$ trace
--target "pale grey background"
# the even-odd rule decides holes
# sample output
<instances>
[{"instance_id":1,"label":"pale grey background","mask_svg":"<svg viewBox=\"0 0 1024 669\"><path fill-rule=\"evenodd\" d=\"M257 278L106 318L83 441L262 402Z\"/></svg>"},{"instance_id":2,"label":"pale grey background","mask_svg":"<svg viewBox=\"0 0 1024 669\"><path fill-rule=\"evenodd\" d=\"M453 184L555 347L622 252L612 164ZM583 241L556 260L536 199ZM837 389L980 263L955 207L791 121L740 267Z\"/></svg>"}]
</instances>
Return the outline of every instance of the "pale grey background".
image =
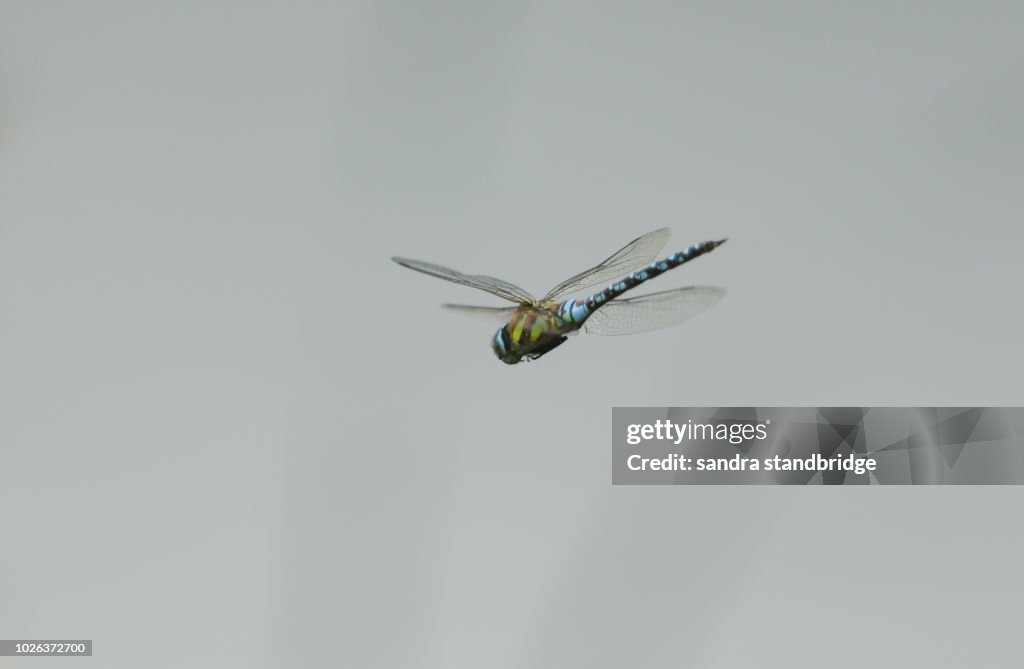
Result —
<instances>
[{"instance_id":1,"label":"pale grey background","mask_svg":"<svg viewBox=\"0 0 1024 669\"><path fill-rule=\"evenodd\" d=\"M0 12L0 637L95 639L93 659L0 660L0 666L193 667L245 666L513 667L948 666L1014 666L1024 586L1021 489L613 488L609 480L610 407L617 405L1023 405L1020 304L1024 157L1024 7L1019 3L468 3L57 3L5 0ZM406 255L500 276L539 292L649 229L672 226L673 248L728 235L729 245L656 281L660 289L695 282L729 286L719 307L681 328L628 338L578 338L539 362L508 369L488 351L491 326L439 311L437 303L480 296L397 267L387 257Z\"/></svg>"}]
</instances>

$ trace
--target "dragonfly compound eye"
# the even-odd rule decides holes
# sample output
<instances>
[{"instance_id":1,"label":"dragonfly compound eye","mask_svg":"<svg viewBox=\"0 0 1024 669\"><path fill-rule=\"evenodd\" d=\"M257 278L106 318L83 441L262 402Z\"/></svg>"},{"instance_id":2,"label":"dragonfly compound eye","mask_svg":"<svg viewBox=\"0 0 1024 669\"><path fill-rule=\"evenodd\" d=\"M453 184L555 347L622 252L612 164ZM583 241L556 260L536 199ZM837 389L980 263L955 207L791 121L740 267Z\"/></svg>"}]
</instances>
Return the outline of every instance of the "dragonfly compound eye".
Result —
<instances>
[{"instance_id":1,"label":"dragonfly compound eye","mask_svg":"<svg viewBox=\"0 0 1024 669\"><path fill-rule=\"evenodd\" d=\"M492 348L498 358L505 362L510 364L518 362L518 357L512 353L512 346L511 337L506 326L504 326L497 331L492 340Z\"/></svg>"}]
</instances>

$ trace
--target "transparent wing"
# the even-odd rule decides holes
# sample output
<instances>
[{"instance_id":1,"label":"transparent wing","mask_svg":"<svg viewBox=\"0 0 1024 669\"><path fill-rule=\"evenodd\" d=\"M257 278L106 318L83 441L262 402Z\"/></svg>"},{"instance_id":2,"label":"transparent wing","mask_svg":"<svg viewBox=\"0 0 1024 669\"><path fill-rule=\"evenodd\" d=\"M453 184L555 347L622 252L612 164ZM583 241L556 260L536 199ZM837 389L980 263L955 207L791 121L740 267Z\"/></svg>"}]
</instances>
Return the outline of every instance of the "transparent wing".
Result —
<instances>
[{"instance_id":1,"label":"transparent wing","mask_svg":"<svg viewBox=\"0 0 1024 669\"><path fill-rule=\"evenodd\" d=\"M515 285L497 278L481 275L466 275L446 267L430 263L398 257L392 257L393 261L407 268L456 283L479 289L516 303L531 303L536 300L530 293Z\"/></svg>"},{"instance_id":2,"label":"transparent wing","mask_svg":"<svg viewBox=\"0 0 1024 669\"><path fill-rule=\"evenodd\" d=\"M517 311L518 307L495 307L452 304L447 303L442 305L444 308L474 316L483 318L497 322L507 322L512 316Z\"/></svg>"},{"instance_id":3,"label":"transparent wing","mask_svg":"<svg viewBox=\"0 0 1024 669\"><path fill-rule=\"evenodd\" d=\"M651 263L668 241L671 235L670 229L663 228L646 234L634 240L598 265L567 279L556 286L544 297L544 301L556 300L580 290L618 278L634 269Z\"/></svg>"},{"instance_id":4,"label":"transparent wing","mask_svg":"<svg viewBox=\"0 0 1024 669\"><path fill-rule=\"evenodd\" d=\"M717 304L726 294L725 288L692 286L626 299L612 300L598 309L585 321L583 328L586 332L601 335L621 335L654 330L678 324Z\"/></svg>"}]
</instances>

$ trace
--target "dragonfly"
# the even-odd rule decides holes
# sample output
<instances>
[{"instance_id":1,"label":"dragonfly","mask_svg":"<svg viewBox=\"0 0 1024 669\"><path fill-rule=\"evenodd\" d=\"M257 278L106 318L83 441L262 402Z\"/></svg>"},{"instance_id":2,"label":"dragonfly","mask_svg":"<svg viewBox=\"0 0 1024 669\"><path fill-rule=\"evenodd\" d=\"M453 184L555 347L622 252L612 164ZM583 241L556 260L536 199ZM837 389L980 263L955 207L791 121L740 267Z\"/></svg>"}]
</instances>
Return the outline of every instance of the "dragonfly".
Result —
<instances>
[{"instance_id":1,"label":"dragonfly","mask_svg":"<svg viewBox=\"0 0 1024 669\"><path fill-rule=\"evenodd\" d=\"M620 297L645 282L710 252L725 243L727 239L700 242L659 260L654 261L672 236L669 228L662 228L638 237L600 263L561 282L539 300L515 284L485 275L468 275L440 265L401 257L392 257L393 261L404 267L458 284L482 290L514 304L502 307L455 304L441 305L450 310L493 318L502 324L493 337L490 344L496 356L507 365L539 358L567 341L568 337L581 331L599 335L622 335L653 330L679 324L718 303L726 293L725 288L708 286L690 286L627 298ZM568 297L611 280L608 286L582 299Z\"/></svg>"}]
</instances>

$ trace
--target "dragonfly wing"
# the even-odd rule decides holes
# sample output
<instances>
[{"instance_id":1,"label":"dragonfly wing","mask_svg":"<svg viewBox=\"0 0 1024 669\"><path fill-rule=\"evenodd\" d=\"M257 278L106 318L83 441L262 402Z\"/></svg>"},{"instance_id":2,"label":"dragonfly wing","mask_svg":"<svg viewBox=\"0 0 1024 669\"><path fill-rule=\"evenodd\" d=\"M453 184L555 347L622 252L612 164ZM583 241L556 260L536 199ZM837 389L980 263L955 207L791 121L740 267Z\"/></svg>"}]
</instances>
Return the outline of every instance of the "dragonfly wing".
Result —
<instances>
[{"instance_id":1,"label":"dragonfly wing","mask_svg":"<svg viewBox=\"0 0 1024 669\"><path fill-rule=\"evenodd\" d=\"M626 274L632 270L651 263L669 240L671 233L670 228L663 228L644 235L634 240L598 265L567 279L553 288L542 300L547 301L555 301L573 293L598 284L609 282Z\"/></svg>"},{"instance_id":2,"label":"dragonfly wing","mask_svg":"<svg viewBox=\"0 0 1024 669\"><path fill-rule=\"evenodd\" d=\"M536 300L530 293L515 285L497 278L481 275L467 275L443 266L405 258L393 257L393 261L407 268L459 284L479 289L516 303L532 303Z\"/></svg>"},{"instance_id":3,"label":"dragonfly wing","mask_svg":"<svg viewBox=\"0 0 1024 669\"><path fill-rule=\"evenodd\" d=\"M726 292L725 288L692 286L627 299L613 300L600 307L585 321L583 328L586 332L601 335L622 335L653 330L679 324L713 306L723 298Z\"/></svg>"},{"instance_id":4,"label":"dragonfly wing","mask_svg":"<svg viewBox=\"0 0 1024 669\"><path fill-rule=\"evenodd\" d=\"M497 307L451 304L446 303L442 305L444 308L474 316L481 317L499 322L507 322L512 316L517 311L518 307Z\"/></svg>"}]
</instances>

